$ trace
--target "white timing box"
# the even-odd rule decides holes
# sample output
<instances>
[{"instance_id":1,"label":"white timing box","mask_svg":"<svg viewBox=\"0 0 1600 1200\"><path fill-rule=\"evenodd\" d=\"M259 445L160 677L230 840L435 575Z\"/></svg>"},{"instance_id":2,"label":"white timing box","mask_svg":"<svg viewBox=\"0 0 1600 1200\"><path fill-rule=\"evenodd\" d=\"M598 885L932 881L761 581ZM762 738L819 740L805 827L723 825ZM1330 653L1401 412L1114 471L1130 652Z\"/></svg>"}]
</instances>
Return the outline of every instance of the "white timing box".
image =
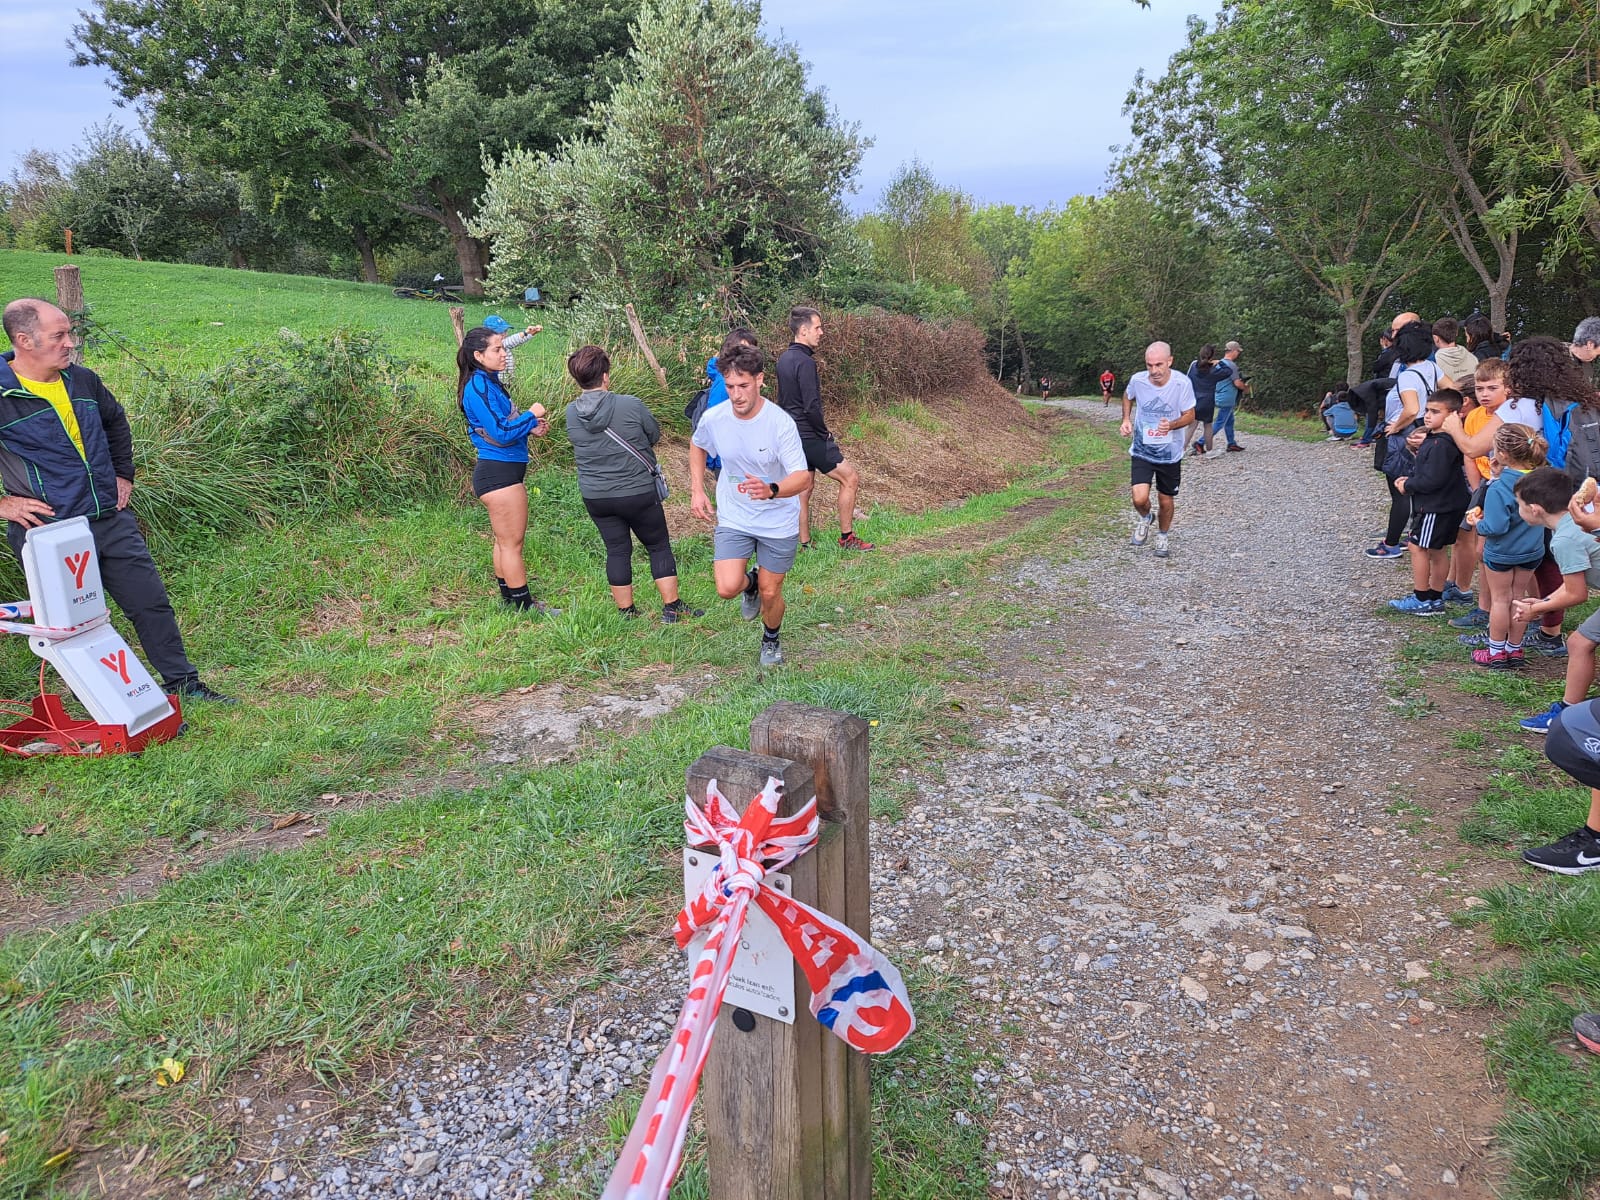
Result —
<instances>
[{"instance_id":1,"label":"white timing box","mask_svg":"<svg viewBox=\"0 0 1600 1200\"><path fill-rule=\"evenodd\" d=\"M82 626L107 615L108 611L92 534L86 517L78 517L56 523L28 529L22 555L35 623L46 628L63 629Z\"/></svg>"},{"instance_id":2,"label":"white timing box","mask_svg":"<svg viewBox=\"0 0 1600 1200\"><path fill-rule=\"evenodd\" d=\"M98 724L124 726L132 737L169 716L173 711L165 693L117 631L108 624L66 639L31 638L32 649L55 669Z\"/></svg>"}]
</instances>

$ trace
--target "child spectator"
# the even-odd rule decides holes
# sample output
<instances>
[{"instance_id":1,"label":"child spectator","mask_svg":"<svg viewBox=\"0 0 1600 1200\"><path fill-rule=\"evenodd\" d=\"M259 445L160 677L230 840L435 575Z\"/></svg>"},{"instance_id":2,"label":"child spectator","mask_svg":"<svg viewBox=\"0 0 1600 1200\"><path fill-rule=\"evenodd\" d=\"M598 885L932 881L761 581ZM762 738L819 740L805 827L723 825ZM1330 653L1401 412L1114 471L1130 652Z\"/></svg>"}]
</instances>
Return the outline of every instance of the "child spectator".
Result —
<instances>
[{"instance_id":1,"label":"child spectator","mask_svg":"<svg viewBox=\"0 0 1600 1200\"><path fill-rule=\"evenodd\" d=\"M1345 441L1359 431L1359 422L1351 403L1352 395L1348 385L1341 383L1326 392L1320 408L1320 416L1328 434L1327 441L1332 442Z\"/></svg>"},{"instance_id":2,"label":"child spectator","mask_svg":"<svg viewBox=\"0 0 1600 1200\"><path fill-rule=\"evenodd\" d=\"M1450 437L1440 431L1446 417L1460 409L1461 395L1453 389L1437 389L1426 402L1423 419L1427 433L1417 450L1412 474L1398 478L1394 486L1411 501L1412 525L1409 539L1414 591L1413 595L1389 602L1392 609L1414 615L1440 615L1445 610L1441 592L1449 569L1446 548L1454 543L1468 507L1468 496L1461 454Z\"/></svg>"},{"instance_id":3,"label":"child spectator","mask_svg":"<svg viewBox=\"0 0 1600 1200\"><path fill-rule=\"evenodd\" d=\"M1574 486L1568 474L1544 467L1527 475L1516 488L1520 511L1526 521L1550 530L1550 552L1561 574L1561 587L1546 597L1525 599L1517 604L1517 614L1525 619L1583 604L1588 599L1591 588L1600 588L1600 544L1590 532L1600 527L1600 514L1587 512L1573 497ZM1564 709L1584 702L1596 675L1596 649L1600 642L1600 611L1586 619L1568 639L1568 659L1563 696L1545 711L1520 721L1521 729L1544 735Z\"/></svg>"},{"instance_id":4,"label":"child spectator","mask_svg":"<svg viewBox=\"0 0 1600 1200\"><path fill-rule=\"evenodd\" d=\"M1526 425L1502 425L1495 435L1493 458L1496 473L1486 490L1481 511L1469 512L1468 519L1482 539L1483 591L1488 601L1488 646L1472 651L1472 661L1493 670L1518 669L1524 665L1522 638L1527 622L1513 619L1512 602L1528 595L1545 550L1543 526L1528 524L1520 515L1514 486L1527 472L1544 464L1545 440Z\"/></svg>"},{"instance_id":5,"label":"child spectator","mask_svg":"<svg viewBox=\"0 0 1600 1200\"><path fill-rule=\"evenodd\" d=\"M1470 350L1457 344L1460 333L1460 324L1455 318L1446 316L1436 320L1432 326L1432 334L1435 347L1435 362L1448 379L1455 382L1472 377L1478 360Z\"/></svg>"},{"instance_id":6,"label":"child spectator","mask_svg":"<svg viewBox=\"0 0 1600 1200\"><path fill-rule=\"evenodd\" d=\"M503 318L497 315L490 315L483 320L483 326L502 335L502 344L506 351L505 360L507 365L499 372L502 382L514 371L514 359L510 352L542 331L542 326L536 325L529 326L521 333L510 333L509 323Z\"/></svg>"}]
</instances>

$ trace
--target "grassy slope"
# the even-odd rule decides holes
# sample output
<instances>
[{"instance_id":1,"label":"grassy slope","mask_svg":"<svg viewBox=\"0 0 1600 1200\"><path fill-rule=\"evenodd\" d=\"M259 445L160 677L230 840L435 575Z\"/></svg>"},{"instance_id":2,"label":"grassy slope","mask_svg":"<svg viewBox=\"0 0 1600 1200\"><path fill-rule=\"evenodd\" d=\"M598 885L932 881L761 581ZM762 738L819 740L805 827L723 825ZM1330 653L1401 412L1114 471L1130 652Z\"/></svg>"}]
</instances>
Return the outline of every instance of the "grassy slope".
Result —
<instances>
[{"instance_id":1,"label":"grassy slope","mask_svg":"<svg viewBox=\"0 0 1600 1200\"><path fill-rule=\"evenodd\" d=\"M751 628L714 600L704 621L679 627L617 622L600 579L600 550L567 471L549 467L535 476L529 563L541 592L560 597L561 615L533 621L506 614L486 591L487 525L478 507L434 503L319 525L288 523L163 565L195 655L212 680L249 701L235 709L197 708L191 735L135 760L0 762L0 877L16 890L50 896L80 870L114 888L116 876L206 832L255 827L268 816L317 806L317 797L403 783L399 800L332 818L324 836L289 854L228 858L76 925L0 942L0 1112L10 1137L0 1155L0 1193L10 1195L51 1179L48 1159L84 1141L157 1145L154 1161L171 1168L208 1161L223 1148L202 1116L230 1073L269 1047L334 1074L411 1036L418 1018L444 1009L480 1015L549 966L579 957L603 969L624 937L662 927L672 892L667 849L677 841L682 767L710 743L743 744L750 716L778 697L839 707L875 720L876 804L892 812L894 768L922 760L926 743L948 727L939 685L963 643L1006 615L997 605L942 598L925 613L914 603L981 569L981 555L953 550L847 557L827 550L803 557L793 575L787 634L794 667L772 678L754 671ZM352 284L85 259L85 289L101 322L196 365L292 325L304 334L341 325L384 327L400 352L431 361L450 344L444 309ZM712 687L648 729L576 764L476 769L461 713L477 698L556 679L579 687L663 664ZM944 1106L972 1108L969 1058L948 1000L925 1012L925 1039L881 1083L886 1195L981 1194L981 1130L950 1126ZM875 514L870 532L891 545L985 522L1038 493L1029 483L918 517ZM1074 428L1035 476L1115 456L1120 447L1100 430ZM48 256L0 254L0 287L48 295ZM701 535L677 544L687 596L710 601L708 541ZM34 685L30 656L17 644L0 656L0 695L27 695ZM156 1090L152 1070L169 1053L191 1065L184 1089ZM886 433L913 442L932 417L922 410L887 417ZM1112 494L1082 496L1046 519L1067 530ZM129 368L100 347L91 360L111 378ZM223 304L234 324L209 333Z\"/></svg>"}]
</instances>

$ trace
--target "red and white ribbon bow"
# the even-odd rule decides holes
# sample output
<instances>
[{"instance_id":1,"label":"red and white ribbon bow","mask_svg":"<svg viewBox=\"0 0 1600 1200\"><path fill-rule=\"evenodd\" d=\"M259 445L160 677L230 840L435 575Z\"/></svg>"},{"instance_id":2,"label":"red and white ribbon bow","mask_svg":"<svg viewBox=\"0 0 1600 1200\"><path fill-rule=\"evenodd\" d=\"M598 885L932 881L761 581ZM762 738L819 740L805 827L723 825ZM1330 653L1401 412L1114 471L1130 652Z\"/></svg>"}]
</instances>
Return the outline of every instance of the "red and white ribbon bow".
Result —
<instances>
[{"instance_id":1,"label":"red and white ribbon bow","mask_svg":"<svg viewBox=\"0 0 1600 1200\"><path fill-rule=\"evenodd\" d=\"M884 1053L898 1047L916 1026L908 994L898 970L852 929L763 883L765 874L782 868L816 845L818 824L814 799L791 817L776 817L783 784L773 777L741 816L710 781L703 810L686 797L686 838L691 846L715 846L721 858L700 892L678 915L674 937L684 950L702 929L707 933L693 964L689 987L674 1033L652 1072L650 1084L602 1200L664 1200L677 1173L693 1102L751 900L774 921L812 988L811 1012L827 1029L864 1053Z\"/></svg>"}]
</instances>

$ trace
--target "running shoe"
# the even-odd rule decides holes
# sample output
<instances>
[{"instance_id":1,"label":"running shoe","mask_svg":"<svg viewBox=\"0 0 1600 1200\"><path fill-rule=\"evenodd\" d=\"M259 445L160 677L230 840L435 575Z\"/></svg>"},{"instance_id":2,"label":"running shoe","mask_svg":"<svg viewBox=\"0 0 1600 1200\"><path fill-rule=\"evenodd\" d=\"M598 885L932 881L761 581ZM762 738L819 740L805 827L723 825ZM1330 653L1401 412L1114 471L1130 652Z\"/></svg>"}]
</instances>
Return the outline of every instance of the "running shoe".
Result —
<instances>
[{"instance_id":1,"label":"running shoe","mask_svg":"<svg viewBox=\"0 0 1600 1200\"><path fill-rule=\"evenodd\" d=\"M1193 443L1192 450L1193 456L1197 458L1204 456L1206 452L1206 446L1204 442L1198 440Z\"/></svg>"},{"instance_id":2,"label":"running shoe","mask_svg":"<svg viewBox=\"0 0 1600 1200\"><path fill-rule=\"evenodd\" d=\"M1589 1013L1577 1015L1573 1020L1571 1026L1574 1035L1584 1047L1594 1053L1600 1054L1600 1015Z\"/></svg>"},{"instance_id":3,"label":"running shoe","mask_svg":"<svg viewBox=\"0 0 1600 1200\"><path fill-rule=\"evenodd\" d=\"M1522 857L1528 864L1543 870L1565 875L1579 875L1600 869L1600 841L1585 827L1581 827L1552 844L1523 851Z\"/></svg>"},{"instance_id":4,"label":"running shoe","mask_svg":"<svg viewBox=\"0 0 1600 1200\"><path fill-rule=\"evenodd\" d=\"M1156 544L1154 552L1154 556L1158 558L1167 558L1170 556L1169 541L1169 536L1167 533L1158 531L1156 537Z\"/></svg>"},{"instance_id":5,"label":"running shoe","mask_svg":"<svg viewBox=\"0 0 1600 1200\"><path fill-rule=\"evenodd\" d=\"M1447 583L1443 590L1442 600L1447 604L1454 605L1471 605L1476 606L1476 598L1473 592L1461 590L1453 581Z\"/></svg>"},{"instance_id":6,"label":"running shoe","mask_svg":"<svg viewBox=\"0 0 1600 1200\"><path fill-rule=\"evenodd\" d=\"M217 692L199 679L196 678L182 681L172 690L184 700L198 700L227 705L238 704L238 699Z\"/></svg>"},{"instance_id":7,"label":"running shoe","mask_svg":"<svg viewBox=\"0 0 1600 1200\"><path fill-rule=\"evenodd\" d=\"M1483 608L1476 608L1461 616L1450 619L1449 623L1450 627L1466 629L1487 627L1489 620L1489 614Z\"/></svg>"},{"instance_id":8,"label":"running shoe","mask_svg":"<svg viewBox=\"0 0 1600 1200\"><path fill-rule=\"evenodd\" d=\"M1529 626L1522 640L1522 646L1525 651L1545 657L1566 657L1568 652L1564 638L1560 635L1548 635L1535 626Z\"/></svg>"},{"instance_id":9,"label":"running shoe","mask_svg":"<svg viewBox=\"0 0 1600 1200\"><path fill-rule=\"evenodd\" d=\"M1520 670L1526 663L1521 647L1509 651L1497 652L1488 647L1473 651L1471 658L1474 663L1492 670Z\"/></svg>"},{"instance_id":10,"label":"running shoe","mask_svg":"<svg viewBox=\"0 0 1600 1200\"><path fill-rule=\"evenodd\" d=\"M1243 452L1245 448L1241 445L1237 443L1230 443L1227 447L1227 452Z\"/></svg>"},{"instance_id":11,"label":"running shoe","mask_svg":"<svg viewBox=\"0 0 1600 1200\"><path fill-rule=\"evenodd\" d=\"M1391 546L1386 543L1380 542L1379 544L1364 551L1366 557L1377 560L1388 560L1403 557L1406 553L1404 547L1398 546Z\"/></svg>"},{"instance_id":12,"label":"running shoe","mask_svg":"<svg viewBox=\"0 0 1600 1200\"><path fill-rule=\"evenodd\" d=\"M1146 544L1152 523L1150 517L1139 517L1136 521L1132 536L1132 546L1137 547L1142 547Z\"/></svg>"},{"instance_id":13,"label":"running shoe","mask_svg":"<svg viewBox=\"0 0 1600 1200\"><path fill-rule=\"evenodd\" d=\"M662 620L664 624L673 624L686 619L697 618L704 616L704 609L692 609L681 599L664 605L662 611Z\"/></svg>"},{"instance_id":14,"label":"running shoe","mask_svg":"<svg viewBox=\"0 0 1600 1200\"><path fill-rule=\"evenodd\" d=\"M864 551L870 551L875 549L875 545L862 539L853 532L846 535L841 536L838 543L841 549Z\"/></svg>"},{"instance_id":15,"label":"running shoe","mask_svg":"<svg viewBox=\"0 0 1600 1200\"><path fill-rule=\"evenodd\" d=\"M761 644L759 661L762 667L775 667L784 664L784 655L779 641L763 638Z\"/></svg>"},{"instance_id":16,"label":"running shoe","mask_svg":"<svg viewBox=\"0 0 1600 1200\"><path fill-rule=\"evenodd\" d=\"M1444 606L1442 601L1420 600L1414 594L1398 599L1389 601L1388 605L1391 610L1410 615L1427 616L1444 615Z\"/></svg>"},{"instance_id":17,"label":"running shoe","mask_svg":"<svg viewBox=\"0 0 1600 1200\"><path fill-rule=\"evenodd\" d=\"M1564 702L1559 700L1552 703L1546 711L1526 718L1519 722L1519 727L1526 731L1542 735L1547 733L1557 716L1567 707Z\"/></svg>"},{"instance_id":18,"label":"running shoe","mask_svg":"<svg viewBox=\"0 0 1600 1200\"><path fill-rule=\"evenodd\" d=\"M755 570L747 572L747 585L740 598L742 619L753 620L761 614L761 599L757 585L758 576Z\"/></svg>"},{"instance_id":19,"label":"running shoe","mask_svg":"<svg viewBox=\"0 0 1600 1200\"><path fill-rule=\"evenodd\" d=\"M1486 631L1477 633L1458 635L1457 640L1460 645L1470 648L1477 648L1486 647L1489 643L1489 635Z\"/></svg>"}]
</instances>

